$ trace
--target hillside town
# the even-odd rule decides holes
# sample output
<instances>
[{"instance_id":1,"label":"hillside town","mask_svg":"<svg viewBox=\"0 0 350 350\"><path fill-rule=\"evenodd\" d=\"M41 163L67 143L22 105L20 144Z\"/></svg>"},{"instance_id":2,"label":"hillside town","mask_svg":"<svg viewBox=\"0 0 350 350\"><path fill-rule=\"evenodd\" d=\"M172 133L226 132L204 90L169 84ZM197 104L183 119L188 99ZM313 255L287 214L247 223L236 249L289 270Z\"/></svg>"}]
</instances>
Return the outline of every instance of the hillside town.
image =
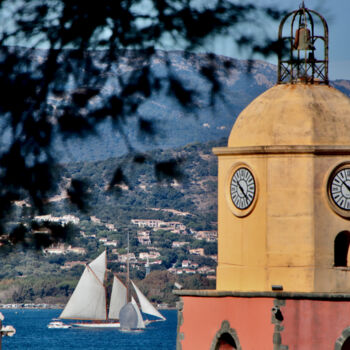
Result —
<instances>
[{"instance_id":1,"label":"hillside town","mask_svg":"<svg viewBox=\"0 0 350 350\"><path fill-rule=\"evenodd\" d=\"M186 259L178 259L167 268L168 272L175 275L190 274L198 274L206 276L209 279L215 279L215 268L217 261L217 254L206 254L203 247L198 247L201 241L203 246L207 243L216 243L217 239L217 231L195 231L186 227L181 221L167 221L151 219L131 219L131 223L136 229L135 233L137 241L137 245L143 249L137 253L133 252L127 253L118 240L110 238L108 234L101 236L98 234L88 234L82 230L80 230L81 237L93 241L109 250L110 262L117 263L121 270L125 270L128 258L131 268L138 270L145 269L146 275L153 269L159 269L164 263L163 249L152 242L152 234L160 231L175 234L177 238L171 241L171 248L175 253L178 249L185 253ZM44 249L44 254L49 255L62 255L73 254L72 256L80 256L79 259L65 261L60 269L68 270L78 265L85 265L86 261L85 256L88 250L83 246L73 246L68 244L60 243ZM70 224L79 225L80 221L78 217L71 215L65 215L60 217L56 217L49 215L35 217L37 221L42 223L47 221L58 223L62 225ZM113 224L103 223L98 218L91 216L90 218L91 222L106 227L104 233L109 232L111 233L117 231ZM211 262L210 264L206 264L202 261L198 263L199 257ZM196 247L193 247L193 242L197 242Z\"/></svg>"}]
</instances>

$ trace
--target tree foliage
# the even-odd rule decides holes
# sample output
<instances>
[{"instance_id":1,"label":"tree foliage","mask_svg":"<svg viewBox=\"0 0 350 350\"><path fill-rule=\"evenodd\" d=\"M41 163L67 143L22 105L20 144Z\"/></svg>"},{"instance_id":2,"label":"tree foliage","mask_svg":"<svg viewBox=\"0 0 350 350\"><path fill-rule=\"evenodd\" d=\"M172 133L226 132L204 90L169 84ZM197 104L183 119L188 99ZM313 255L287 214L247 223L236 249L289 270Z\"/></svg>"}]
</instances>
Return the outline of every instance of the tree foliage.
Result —
<instances>
[{"instance_id":1,"label":"tree foliage","mask_svg":"<svg viewBox=\"0 0 350 350\"><path fill-rule=\"evenodd\" d=\"M142 113L142 105L151 97L164 90L185 109L189 109L195 114L196 106L193 102L196 91L188 88L176 75L165 54L166 72L160 75L150 69L150 63L155 54L155 48L164 46L170 42L183 48L185 53L200 48L206 40L220 34L231 34L234 41L241 45L249 44L256 47L253 38L243 34L239 29L242 24L251 24L257 13L274 19L279 14L269 8L248 4L240 4L227 0L219 0L208 2L181 0L101 0L97 2L89 0L1 0L0 5L0 16L2 23L0 34L0 121L1 125L0 164L0 209L1 229L4 234L13 229L10 239L14 243L32 233L30 226L8 227L9 218L13 221L26 214L29 221L34 214L46 212L46 198L63 190L58 185L62 176L54 146L57 139L70 140L75 137L83 138L96 133L99 124L108 122L132 153L136 164L152 163L160 181L180 176L178 159L170 159L159 162L147 157L130 142L127 131L130 120L138 130L141 139L151 139L156 131L154 121ZM65 189L73 204L83 211L90 210L85 204L90 191L83 180L77 178L66 184ZM210 104L220 95L220 87L213 64L207 62L201 69L201 74L210 87ZM121 62L121 52L126 53L137 69L119 76L111 89L110 80L111 73ZM117 168L111 178L109 188L128 182L122 166ZM37 235L37 248L57 238ZM24 200L29 204L20 210L13 203ZM44 48L38 58L38 49Z\"/></svg>"}]
</instances>

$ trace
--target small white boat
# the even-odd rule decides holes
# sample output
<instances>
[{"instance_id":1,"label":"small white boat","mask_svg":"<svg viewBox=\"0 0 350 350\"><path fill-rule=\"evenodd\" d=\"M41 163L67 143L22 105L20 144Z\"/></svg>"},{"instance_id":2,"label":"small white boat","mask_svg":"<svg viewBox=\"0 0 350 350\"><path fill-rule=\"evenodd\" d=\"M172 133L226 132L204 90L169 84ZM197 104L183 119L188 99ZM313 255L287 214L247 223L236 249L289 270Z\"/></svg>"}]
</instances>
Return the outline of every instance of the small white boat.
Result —
<instances>
[{"instance_id":1,"label":"small white boat","mask_svg":"<svg viewBox=\"0 0 350 350\"><path fill-rule=\"evenodd\" d=\"M54 329L66 329L71 328L71 325L65 324L61 321L51 321L47 326L47 328Z\"/></svg>"}]
</instances>

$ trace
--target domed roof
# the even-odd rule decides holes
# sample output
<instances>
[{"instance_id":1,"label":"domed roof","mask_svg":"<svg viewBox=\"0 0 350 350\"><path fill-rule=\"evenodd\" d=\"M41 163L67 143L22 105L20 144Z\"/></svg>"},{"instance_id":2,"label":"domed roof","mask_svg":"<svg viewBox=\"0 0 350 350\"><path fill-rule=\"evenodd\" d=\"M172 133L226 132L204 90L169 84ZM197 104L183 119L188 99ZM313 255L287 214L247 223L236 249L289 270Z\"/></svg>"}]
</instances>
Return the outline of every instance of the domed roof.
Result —
<instances>
[{"instance_id":1,"label":"domed roof","mask_svg":"<svg viewBox=\"0 0 350 350\"><path fill-rule=\"evenodd\" d=\"M231 131L228 143L230 147L285 145L350 145L350 99L335 88L326 85L306 84L281 84L271 88L251 102L239 115Z\"/></svg>"}]
</instances>

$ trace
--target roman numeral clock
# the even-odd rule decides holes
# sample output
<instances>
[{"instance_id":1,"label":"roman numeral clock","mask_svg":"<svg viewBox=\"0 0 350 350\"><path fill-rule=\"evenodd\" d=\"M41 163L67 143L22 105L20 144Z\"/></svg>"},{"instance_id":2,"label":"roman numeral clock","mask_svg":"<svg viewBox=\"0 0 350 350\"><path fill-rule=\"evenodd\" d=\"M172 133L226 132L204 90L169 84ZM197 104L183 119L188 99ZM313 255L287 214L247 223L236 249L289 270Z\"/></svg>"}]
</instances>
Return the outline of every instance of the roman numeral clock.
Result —
<instances>
[{"instance_id":1,"label":"roman numeral clock","mask_svg":"<svg viewBox=\"0 0 350 350\"><path fill-rule=\"evenodd\" d=\"M345 163L335 168L331 174L329 178L327 188L329 201L332 208L335 212L344 217L350 218L350 163Z\"/></svg>"},{"instance_id":2,"label":"roman numeral clock","mask_svg":"<svg viewBox=\"0 0 350 350\"><path fill-rule=\"evenodd\" d=\"M228 190L227 192L229 195L227 199L229 203L231 210L236 216L241 217L247 216L253 209L256 201L257 195L257 186L255 178L252 171L248 166L244 164L240 164L235 166L230 173L227 186Z\"/></svg>"}]
</instances>

